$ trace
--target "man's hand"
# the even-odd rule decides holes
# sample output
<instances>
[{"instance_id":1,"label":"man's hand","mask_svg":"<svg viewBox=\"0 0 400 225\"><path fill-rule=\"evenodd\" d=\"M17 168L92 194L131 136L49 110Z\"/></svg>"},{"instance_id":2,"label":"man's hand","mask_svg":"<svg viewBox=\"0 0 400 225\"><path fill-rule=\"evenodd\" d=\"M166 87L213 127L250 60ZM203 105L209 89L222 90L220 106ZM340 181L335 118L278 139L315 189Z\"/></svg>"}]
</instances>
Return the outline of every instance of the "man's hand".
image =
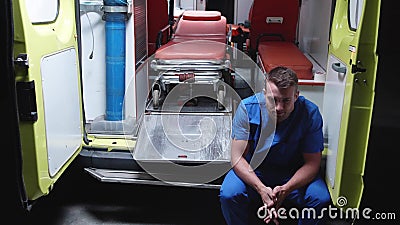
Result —
<instances>
[{"instance_id":1,"label":"man's hand","mask_svg":"<svg viewBox=\"0 0 400 225\"><path fill-rule=\"evenodd\" d=\"M266 187L258 191L261 197L264 204L264 206L260 207L259 210L264 210L268 213L266 213L267 216L263 219L265 223L269 223L271 221L275 221L273 222L277 225L279 224L278 219L277 211L275 210L276 208L276 204L277 198L275 194L273 192L272 188L268 187Z\"/></svg>"},{"instance_id":2,"label":"man's hand","mask_svg":"<svg viewBox=\"0 0 400 225\"><path fill-rule=\"evenodd\" d=\"M264 212L265 217L263 218L262 218L264 222L268 224L268 223L272 221L276 224L274 225L279 225L278 216L277 212L275 208L276 207L268 208L267 205L265 205L259 208L257 213L260 214L262 212Z\"/></svg>"},{"instance_id":3,"label":"man's hand","mask_svg":"<svg viewBox=\"0 0 400 225\"><path fill-rule=\"evenodd\" d=\"M269 187L264 188L264 191L260 192L259 193L264 203L264 206L260 207L258 211L265 210L266 212L266 216L267 217L263 218L264 222L268 224L268 223L272 221L277 225L279 224L278 217L277 209L279 209L283 202L291 191L287 189L285 185L281 185L283 186L276 186L273 190Z\"/></svg>"},{"instance_id":4,"label":"man's hand","mask_svg":"<svg viewBox=\"0 0 400 225\"><path fill-rule=\"evenodd\" d=\"M258 191L261 197L264 204L265 205L269 208L271 208L276 205L275 204L277 199L274 193L273 192L272 188L268 187L265 187Z\"/></svg>"},{"instance_id":5,"label":"man's hand","mask_svg":"<svg viewBox=\"0 0 400 225\"><path fill-rule=\"evenodd\" d=\"M287 189L285 185L281 185L283 186L276 186L273 190L273 195L277 197L276 198L275 207L278 208L282 205L283 202L290 193L291 191Z\"/></svg>"}]
</instances>

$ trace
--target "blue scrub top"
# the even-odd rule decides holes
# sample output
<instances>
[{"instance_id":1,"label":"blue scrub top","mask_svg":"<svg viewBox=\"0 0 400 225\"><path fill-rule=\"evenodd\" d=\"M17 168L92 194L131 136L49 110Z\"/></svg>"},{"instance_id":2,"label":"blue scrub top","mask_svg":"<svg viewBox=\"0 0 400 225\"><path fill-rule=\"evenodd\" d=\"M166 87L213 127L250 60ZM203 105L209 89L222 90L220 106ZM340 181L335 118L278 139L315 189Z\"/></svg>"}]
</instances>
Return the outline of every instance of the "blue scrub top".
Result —
<instances>
[{"instance_id":1,"label":"blue scrub top","mask_svg":"<svg viewBox=\"0 0 400 225\"><path fill-rule=\"evenodd\" d=\"M294 104L294 110L288 118L276 125L270 117L267 111L265 98L263 93L261 92L242 100L238 107L233 120L232 129L232 138L239 140L248 140L250 144L250 150L245 157L248 163L255 154L264 153L263 157L268 153L257 170L265 173L274 174L283 179L291 177L298 168L304 163L302 153L313 153L323 151L324 147L322 130L323 122L318 106L300 95Z\"/></svg>"}]
</instances>

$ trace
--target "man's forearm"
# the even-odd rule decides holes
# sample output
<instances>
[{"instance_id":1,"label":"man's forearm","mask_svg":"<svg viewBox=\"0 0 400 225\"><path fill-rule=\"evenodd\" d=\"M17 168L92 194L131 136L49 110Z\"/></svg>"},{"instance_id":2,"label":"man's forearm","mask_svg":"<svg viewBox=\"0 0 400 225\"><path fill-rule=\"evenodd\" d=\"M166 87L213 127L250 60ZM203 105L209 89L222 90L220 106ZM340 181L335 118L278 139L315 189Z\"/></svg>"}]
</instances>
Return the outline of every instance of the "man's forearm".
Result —
<instances>
[{"instance_id":1,"label":"man's forearm","mask_svg":"<svg viewBox=\"0 0 400 225\"><path fill-rule=\"evenodd\" d=\"M250 166L246 160L242 157L243 158L239 159L237 163L235 164L233 168L235 172L243 181L254 189L258 192L262 189L266 187L257 176L254 171Z\"/></svg>"},{"instance_id":2,"label":"man's forearm","mask_svg":"<svg viewBox=\"0 0 400 225\"><path fill-rule=\"evenodd\" d=\"M322 156L321 152L317 152L319 153L305 153L303 154L304 160L305 161L304 165L297 170L297 171L293 176L285 185L290 191L292 191L308 184L313 180L319 171L320 167L321 157Z\"/></svg>"},{"instance_id":3,"label":"man's forearm","mask_svg":"<svg viewBox=\"0 0 400 225\"><path fill-rule=\"evenodd\" d=\"M297 170L297 171L293 176L286 184L289 190L292 191L296 189L300 188L306 185L312 181L315 177L318 172L318 170L316 170L314 166L308 165L303 165L302 167Z\"/></svg>"}]
</instances>

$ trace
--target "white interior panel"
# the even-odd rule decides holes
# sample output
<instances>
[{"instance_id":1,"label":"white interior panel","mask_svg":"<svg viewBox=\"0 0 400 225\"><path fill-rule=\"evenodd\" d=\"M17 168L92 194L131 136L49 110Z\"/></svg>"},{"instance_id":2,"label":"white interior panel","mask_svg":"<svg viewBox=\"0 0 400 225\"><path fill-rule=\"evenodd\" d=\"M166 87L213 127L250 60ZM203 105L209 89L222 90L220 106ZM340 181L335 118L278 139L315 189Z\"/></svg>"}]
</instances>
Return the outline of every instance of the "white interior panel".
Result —
<instances>
[{"instance_id":1,"label":"white interior panel","mask_svg":"<svg viewBox=\"0 0 400 225\"><path fill-rule=\"evenodd\" d=\"M206 10L206 0L196 0L196 10Z\"/></svg>"},{"instance_id":2,"label":"white interior panel","mask_svg":"<svg viewBox=\"0 0 400 225\"><path fill-rule=\"evenodd\" d=\"M135 86L136 67L135 56L135 41L134 37L135 37L134 33L135 29L134 22L134 18L132 15L126 23L126 46L125 75L125 85L124 108L124 119L132 118L136 118L136 95L134 90Z\"/></svg>"},{"instance_id":3,"label":"white interior panel","mask_svg":"<svg viewBox=\"0 0 400 225\"><path fill-rule=\"evenodd\" d=\"M83 96L85 107L85 112L86 120L90 121L100 116L105 114L106 106L106 69L105 36L105 23L102 19L102 12L89 12L85 13L81 12L81 24L82 56L82 67L83 77L82 75L83 83ZM89 58L92 53L93 57Z\"/></svg>"},{"instance_id":4,"label":"white interior panel","mask_svg":"<svg viewBox=\"0 0 400 225\"><path fill-rule=\"evenodd\" d=\"M328 59L328 65L327 76L325 85L324 102L323 106L324 124L325 122L324 131L324 136L328 138L328 147L326 167L326 174L328 178L330 184L333 188L335 184L336 165L338 148L339 142L340 128L342 115L343 104L345 89L346 79L346 74L340 73L333 70L331 65L335 63L340 63L341 66L347 66L338 59L331 54Z\"/></svg>"},{"instance_id":5,"label":"white interior panel","mask_svg":"<svg viewBox=\"0 0 400 225\"><path fill-rule=\"evenodd\" d=\"M175 6L181 9L190 10L194 10L196 9L195 4L196 6L196 0L177 0L179 1L175 1Z\"/></svg>"},{"instance_id":6,"label":"white interior panel","mask_svg":"<svg viewBox=\"0 0 400 225\"><path fill-rule=\"evenodd\" d=\"M78 83L78 74L76 61L77 57L75 49L69 49L58 53L44 57L41 62L41 70L43 90L44 111L44 115L46 127L46 138L48 153L49 170L50 176L54 176L64 164L74 153L80 147L82 140L82 125L80 117L81 106L79 93L80 89Z\"/></svg>"},{"instance_id":7,"label":"white interior panel","mask_svg":"<svg viewBox=\"0 0 400 225\"><path fill-rule=\"evenodd\" d=\"M310 100L318 106L321 113L322 115L323 109L323 100L324 86L310 85L300 85L298 86L299 90L299 94L305 97Z\"/></svg>"},{"instance_id":8,"label":"white interior panel","mask_svg":"<svg viewBox=\"0 0 400 225\"><path fill-rule=\"evenodd\" d=\"M326 70L328 50L329 39L331 11L331 7L332 1L328 0L320 1L322 0L303 0L300 11L299 22L299 31L298 36L299 46L302 51L309 54L324 70Z\"/></svg>"},{"instance_id":9,"label":"white interior panel","mask_svg":"<svg viewBox=\"0 0 400 225\"><path fill-rule=\"evenodd\" d=\"M235 24L246 22L244 21L247 20L248 20L249 14L250 9L253 2L253 0L236 0L235 3L235 20L234 18Z\"/></svg>"},{"instance_id":10,"label":"white interior panel","mask_svg":"<svg viewBox=\"0 0 400 225\"><path fill-rule=\"evenodd\" d=\"M135 87L136 100L135 98L136 104L136 118L138 119L141 117L145 110L145 105L147 97L149 93L149 87L148 68L145 63L141 70L140 68L137 72L135 79L136 89Z\"/></svg>"}]
</instances>

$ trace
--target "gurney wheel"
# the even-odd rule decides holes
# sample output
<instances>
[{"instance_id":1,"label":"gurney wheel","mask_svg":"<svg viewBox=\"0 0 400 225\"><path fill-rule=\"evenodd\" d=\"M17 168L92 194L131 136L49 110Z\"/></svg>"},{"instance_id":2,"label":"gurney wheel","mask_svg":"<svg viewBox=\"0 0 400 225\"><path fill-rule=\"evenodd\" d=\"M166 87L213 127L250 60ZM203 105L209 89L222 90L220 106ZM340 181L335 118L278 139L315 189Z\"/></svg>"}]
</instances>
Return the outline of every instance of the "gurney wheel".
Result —
<instances>
[{"instance_id":1,"label":"gurney wheel","mask_svg":"<svg viewBox=\"0 0 400 225\"><path fill-rule=\"evenodd\" d=\"M153 90L153 107L154 109L158 109L159 108L159 104L160 100L159 99L160 95L159 90L155 89L157 90Z\"/></svg>"},{"instance_id":2,"label":"gurney wheel","mask_svg":"<svg viewBox=\"0 0 400 225\"><path fill-rule=\"evenodd\" d=\"M223 110L225 108L223 104L224 98L224 94L225 96L224 90L218 90L217 98L218 108L219 110Z\"/></svg>"}]
</instances>

